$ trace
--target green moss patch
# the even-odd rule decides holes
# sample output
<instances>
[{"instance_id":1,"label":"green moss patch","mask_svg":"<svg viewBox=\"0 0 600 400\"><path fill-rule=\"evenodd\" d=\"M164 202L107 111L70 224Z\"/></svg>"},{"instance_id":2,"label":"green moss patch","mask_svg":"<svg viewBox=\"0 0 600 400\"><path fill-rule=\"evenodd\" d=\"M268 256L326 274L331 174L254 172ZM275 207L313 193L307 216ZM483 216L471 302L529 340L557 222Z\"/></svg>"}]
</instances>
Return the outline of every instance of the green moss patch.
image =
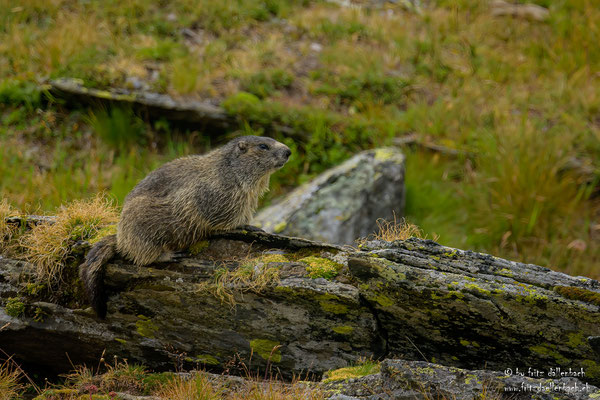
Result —
<instances>
[{"instance_id":1,"label":"green moss patch","mask_svg":"<svg viewBox=\"0 0 600 400\"><path fill-rule=\"evenodd\" d=\"M282 355L279 349L280 344L274 341L266 339L255 339L250 341L250 347L254 353L258 354L258 355L265 360L269 360L273 362L277 363L281 362Z\"/></svg>"},{"instance_id":2,"label":"green moss patch","mask_svg":"<svg viewBox=\"0 0 600 400\"><path fill-rule=\"evenodd\" d=\"M265 263L276 262L290 262L290 260L286 255L282 254L266 254L258 258L258 261Z\"/></svg>"},{"instance_id":3,"label":"green moss patch","mask_svg":"<svg viewBox=\"0 0 600 400\"><path fill-rule=\"evenodd\" d=\"M219 365L219 361L214 357L208 354L204 354L202 355L197 355L195 358L197 362L208 365Z\"/></svg>"},{"instance_id":4,"label":"green moss patch","mask_svg":"<svg viewBox=\"0 0 600 400\"><path fill-rule=\"evenodd\" d=\"M590 291L582 288L565 286L554 286L554 291L569 299L573 300L577 300L593 304L600 307L600 293Z\"/></svg>"},{"instance_id":5,"label":"green moss patch","mask_svg":"<svg viewBox=\"0 0 600 400\"><path fill-rule=\"evenodd\" d=\"M562 366L568 365L569 360L565 358L562 354L557 351L555 345L537 345L529 347L530 351L546 358L552 359L558 364Z\"/></svg>"},{"instance_id":6,"label":"green moss patch","mask_svg":"<svg viewBox=\"0 0 600 400\"><path fill-rule=\"evenodd\" d=\"M383 307L389 307L395 304L394 300L382 294L375 296L371 299L374 301L378 304Z\"/></svg>"},{"instance_id":7,"label":"green moss patch","mask_svg":"<svg viewBox=\"0 0 600 400\"><path fill-rule=\"evenodd\" d=\"M136 329L138 333L142 336L151 338L155 337L155 333L158 331L158 327L147 317L143 315L138 315L138 321L136 321Z\"/></svg>"},{"instance_id":8,"label":"green moss patch","mask_svg":"<svg viewBox=\"0 0 600 400\"><path fill-rule=\"evenodd\" d=\"M599 379L600 377L600 364L595 361L587 359L581 362L582 367L583 367L586 374L586 377L592 379Z\"/></svg>"},{"instance_id":9,"label":"green moss patch","mask_svg":"<svg viewBox=\"0 0 600 400\"><path fill-rule=\"evenodd\" d=\"M12 317L19 317L23 315L25 311L25 304L19 299L21 298L13 297L12 298L8 298L5 308L7 314Z\"/></svg>"},{"instance_id":10,"label":"green moss patch","mask_svg":"<svg viewBox=\"0 0 600 400\"><path fill-rule=\"evenodd\" d=\"M285 221L283 221L274 226L274 231L275 233L279 233L283 231L286 228L287 224Z\"/></svg>"},{"instance_id":11,"label":"green moss patch","mask_svg":"<svg viewBox=\"0 0 600 400\"><path fill-rule=\"evenodd\" d=\"M116 224L112 224L107 226L100 229L93 238L92 237L89 241L90 244L94 244L101 240L103 238L107 236L112 235L117 233L117 226Z\"/></svg>"},{"instance_id":12,"label":"green moss patch","mask_svg":"<svg viewBox=\"0 0 600 400\"><path fill-rule=\"evenodd\" d=\"M330 313L339 314L344 314L348 312L348 308L346 305L338 303L339 298L333 295L326 294L316 296L316 299L323 310Z\"/></svg>"},{"instance_id":13,"label":"green moss patch","mask_svg":"<svg viewBox=\"0 0 600 400\"><path fill-rule=\"evenodd\" d=\"M191 246L190 246L188 250L190 254L195 255L202 253L205 249L209 247L210 243L208 240L204 240L196 243Z\"/></svg>"},{"instance_id":14,"label":"green moss patch","mask_svg":"<svg viewBox=\"0 0 600 400\"><path fill-rule=\"evenodd\" d=\"M352 333L354 329L352 326L336 326L331 329L335 332L344 335L348 335Z\"/></svg>"},{"instance_id":15,"label":"green moss patch","mask_svg":"<svg viewBox=\"0 0 600 400\"><path fill-rule=\"evenodd\" d=\"M305 257L298 260L300 262L302 262L308 265L306 269L308 274L311 278L320 278L331 279L338 275L339 271L343 266L340 264L326 258L314 256L308 256L310 257Z\"/></svg>"}]
</instances>

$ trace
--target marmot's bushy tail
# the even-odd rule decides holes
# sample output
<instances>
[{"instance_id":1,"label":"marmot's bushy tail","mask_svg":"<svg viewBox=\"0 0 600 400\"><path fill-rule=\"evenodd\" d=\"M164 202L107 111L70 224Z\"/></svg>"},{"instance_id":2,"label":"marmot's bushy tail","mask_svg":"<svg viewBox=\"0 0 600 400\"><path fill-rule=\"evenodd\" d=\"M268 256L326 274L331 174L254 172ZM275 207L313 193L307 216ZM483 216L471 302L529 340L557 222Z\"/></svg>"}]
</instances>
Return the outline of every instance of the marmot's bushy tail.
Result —
<instances>
[{"instance_id":1,"label":"marmot's bushy tail","mask_svg":"<svg viewBox=\"0 0 600 400\"><path fill-rule=\"evenodd\" d=\"M104 318L107 310L104 289L104 280L105 264L116 254L116 235L112 234L103 238L91 248L86 257L85 262L81 265L79 270L80 278L84 285L89 301L99 317Z\"/></svg>"}]
</instances>

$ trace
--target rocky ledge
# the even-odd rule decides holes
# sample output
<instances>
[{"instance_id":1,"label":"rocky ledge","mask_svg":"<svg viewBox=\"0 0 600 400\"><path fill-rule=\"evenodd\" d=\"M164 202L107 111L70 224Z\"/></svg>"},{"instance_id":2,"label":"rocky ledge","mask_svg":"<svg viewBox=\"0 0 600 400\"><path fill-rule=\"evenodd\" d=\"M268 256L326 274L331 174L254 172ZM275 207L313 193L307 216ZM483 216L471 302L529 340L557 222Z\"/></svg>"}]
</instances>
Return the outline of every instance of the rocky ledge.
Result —
<instances>
[{"instance_id":1,"label":"rocky ledge","mask_svg":"<svg viewBox=\"0 0 600 400\"><path fill-rule=\"evenodd\" d=\"M284 377L307 373L317 379L326 371L350 365L361 359L401 358L472 370L511 371L545 371L534 378L551 378L549 371L584 371L571 377L589 385L600 384L600 281L566 275L538 266L513 262L478 253L445 247L431 241L415 239L391 242L366 242L359 249L258 232L237 231L212 237L194 247L193 254L173 262L139 268L117 258L107 267L108 315L105 320L98 319L82 299L78 280L68 283L72 294L71 300L52 300L33 279L32 266L24 261L0 258L0 328L1 348L24 363L61 373L72 369L72 364L97 363L101 356L126 358L155 370L168 370L179 364L186 368L202 367L220 371L235 357L243 360L256 369L274 368Z\"/></svg>"}]
</instances>

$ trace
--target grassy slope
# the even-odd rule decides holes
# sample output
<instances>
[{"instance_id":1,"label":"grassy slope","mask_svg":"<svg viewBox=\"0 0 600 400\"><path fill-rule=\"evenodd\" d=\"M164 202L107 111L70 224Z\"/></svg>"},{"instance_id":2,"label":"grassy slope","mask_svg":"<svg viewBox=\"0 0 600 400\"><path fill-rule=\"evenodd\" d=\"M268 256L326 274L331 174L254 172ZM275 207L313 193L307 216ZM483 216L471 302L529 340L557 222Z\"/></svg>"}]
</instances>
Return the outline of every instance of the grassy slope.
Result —
<instances>
[{"instance_id":1,"label":"grassy slope","mask_svg":"<svg viewBox=\"0 0 600 400\"><path fill-rule=\"evenodd\" d=\"M345 9L317 2L285 0L226 2L212 0L161 2L136 0L95 2L30 0L23 2L0 0L0 159L0 192L15 206L31 211L38 207L49 212L62 203L108 189L119 201L142 176L165 160L210 148L212 143L199 132L180 132L161 121L152 125L120 109L67 112L55 104L41 112L30 83L41 77L76 77L95 87L131 85L131 76L147 82L149 89L177 96L210 97L226 100L249 121L244 131L261 133L259 121L277 120L312 133L312 137L293 146L296 156L274 179L271 198L350 156L356 150L391 143L391 138L414 132L426 140L476 153L475 159L451 158L417 150L408 152L408 218L447 245L482 250L504 257L551 266L575 274L600 277L600 229L598 200L588 198L590 190L577 175L562 170L573 157L598 170L600 155L600 9L597 2L587 0L539 2L549 7L552 17L545 22L491 16L486 2L436 0L420 14L393 7L390 11ZM113 132L125 132L126 141L118 139ZM242 91L252 93L253 97L238 95Z\"/></svg>"}]
</instances>

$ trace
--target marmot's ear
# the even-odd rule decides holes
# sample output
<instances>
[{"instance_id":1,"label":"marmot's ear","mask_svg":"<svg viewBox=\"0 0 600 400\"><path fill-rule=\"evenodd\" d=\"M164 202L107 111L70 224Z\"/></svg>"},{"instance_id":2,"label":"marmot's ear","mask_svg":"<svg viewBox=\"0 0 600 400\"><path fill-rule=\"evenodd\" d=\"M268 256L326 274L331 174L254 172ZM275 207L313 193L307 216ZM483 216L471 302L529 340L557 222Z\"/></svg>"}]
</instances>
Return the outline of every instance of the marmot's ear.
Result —
<instances>
[{"instance_id":1,"label":"marmot's ear","mask_svg":"<svg viewBox=\"0 0 600 400\"><path fill-rule=\"evenodd\" d=\"M241 154L245 153L247 151L248 145L246 141L242 140L238 142L238 148Z\"/></svg>"}]
</instances>

